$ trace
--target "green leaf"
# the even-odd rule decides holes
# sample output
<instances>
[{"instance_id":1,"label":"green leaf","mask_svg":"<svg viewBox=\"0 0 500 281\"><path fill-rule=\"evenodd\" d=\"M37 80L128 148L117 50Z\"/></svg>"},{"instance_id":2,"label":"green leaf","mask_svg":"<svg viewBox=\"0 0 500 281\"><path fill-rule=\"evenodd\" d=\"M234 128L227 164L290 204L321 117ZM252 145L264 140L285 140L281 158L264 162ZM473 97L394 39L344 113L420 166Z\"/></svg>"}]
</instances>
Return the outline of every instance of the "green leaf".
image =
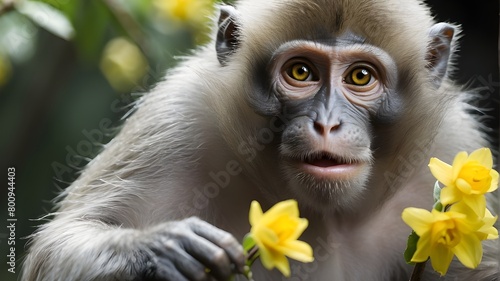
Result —
<instances>
[{"instance_id":1,"label":"green leaf","mask_svg":"<svg viewBox=\"0 0 500 281\"><path fill-rule=\"evenodd\" d=\"M413 230L412 233L409 235L407 243L407 247L404 253L404 255L406 263L413 265L416 263L411 262L411 258L412 258L417 248L417 243L419 239L419 237Z\"/></svg>"},{"instance_id":2,"label":"green leaf","mask_svg":"<svg viewBox=\"0 0 500 281\"><path fill-rule=\"evenodd\" d=\"M437 211L441 212L443 211L443 207L442 203L438 201L437 203L436 201L433 207L433 209L437 210Z\"/></svg>"},{"instance_id":3,"label":"green leaf","mask_svg":"<svg viewBox=\"0 0 500 281\"><path fill-rule=\"evenodd\" d=\"M433 195L434 201L435 203L440 201L440 198L441 188L439 184L439 181L436 181L434 186Z\"/></svg>"},{"instance_id":4,"label":"green leaf","mask_svg":"<svg viewBox=\"0 0 500 281\"><path fill-rule=\"evenodd\" d=\"M252 234L248 233L244 236L242 245L245 251L246 252L248 253L250 249L251 249L256 245L255 241L251 235Z\"/></svg>"},{"instance_id":5,"label":"green leaf","mask_svg":"<svg viewBox=\"0 0 500 281\"><path fill-rule=\"evenodd\" d=\"M19 12L24 15L30 19L38 25L57 36L66 40L69 40L73 38L75 32L70 22L66 16L60 11L56 9L48 4L40 2L30 1L17 1L16 7Z\"/></svg>"}]
</instances>

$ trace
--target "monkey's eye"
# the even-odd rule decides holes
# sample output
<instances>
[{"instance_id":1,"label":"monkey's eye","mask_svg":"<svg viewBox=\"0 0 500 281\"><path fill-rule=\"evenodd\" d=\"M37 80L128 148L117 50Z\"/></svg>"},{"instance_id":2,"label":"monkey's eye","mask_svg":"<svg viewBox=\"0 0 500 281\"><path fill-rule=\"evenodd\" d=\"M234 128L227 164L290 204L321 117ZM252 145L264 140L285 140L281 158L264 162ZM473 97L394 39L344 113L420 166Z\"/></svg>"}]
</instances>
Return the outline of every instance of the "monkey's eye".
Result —
<instances>
[{"instance_id":1,"label":"monkey's eye","mask_svg":"<svg viewBox=\"0 0 500 281\"><path fill-rule=\"evenodd\" d=\"M286 70L287 75L293 79L299 81L309 81L313 80L313 74L310 67L307 64L299 62L294 64Z\"/></svg>"},{"instance_id":2,"label":"monkey's eye","mask_svg":"<svg viewBox=\"0 0 500 281\"><path fill-rule=\"evenodd\" d=\"M282 94L288 98L296 99L308 97L318 90L320 78L318 70L313 63L306 58L299 58L290 59L282 65L279 73L277 86L278 84L281 88Z\"/></svg>"},{"instance_id":3,"label":"monkey's eye","mask_svg":"<svg viewBox=\"0 0 500 281\"><path fill-rule=\"evenodd\" d=\"M372 82L373 78L374 79L370 69L367 67L360 66L355 68L349 72L347 76L345 77L344 82L350 84L357 86L365 86Z\"/></svg>"}]
</instances>

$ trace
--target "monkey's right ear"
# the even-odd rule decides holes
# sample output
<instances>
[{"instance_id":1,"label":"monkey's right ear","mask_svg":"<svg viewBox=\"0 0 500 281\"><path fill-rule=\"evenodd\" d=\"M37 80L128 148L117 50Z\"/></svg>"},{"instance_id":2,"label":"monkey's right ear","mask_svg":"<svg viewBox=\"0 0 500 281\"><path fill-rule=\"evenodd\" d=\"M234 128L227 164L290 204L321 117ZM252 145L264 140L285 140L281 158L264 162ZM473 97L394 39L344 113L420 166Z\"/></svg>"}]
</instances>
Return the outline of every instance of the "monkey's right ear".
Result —
<instances>
[{"instance_id":1,"label":"monkey's right ear","mask_svg":"<svg viewBox=\"0 0 500 281\"><path fill-rule=\"evenodd\" d=\"M237 36L239 15L238 11L232 6L225 5L220 7L220 15L218 23L218 30L216 42L216 47L217 57L219 61L222 65L225 65L230 56L239 45L239 41Z\"/></svg>"},{"instance_id":2,"label":"monkey's right ear","mask_svg":"<svg viewBox=\"0 0 500 281\"><path fill-rule=\"evenodd\" d=\"M429 31L429 43L426 57L427 63L427 67L430 71L431 77L436 87L439 87L447 72L452 51L452 42L456 32L456 27L450 24L441 22L433 25Z\"/></svg>"}]
</instances>

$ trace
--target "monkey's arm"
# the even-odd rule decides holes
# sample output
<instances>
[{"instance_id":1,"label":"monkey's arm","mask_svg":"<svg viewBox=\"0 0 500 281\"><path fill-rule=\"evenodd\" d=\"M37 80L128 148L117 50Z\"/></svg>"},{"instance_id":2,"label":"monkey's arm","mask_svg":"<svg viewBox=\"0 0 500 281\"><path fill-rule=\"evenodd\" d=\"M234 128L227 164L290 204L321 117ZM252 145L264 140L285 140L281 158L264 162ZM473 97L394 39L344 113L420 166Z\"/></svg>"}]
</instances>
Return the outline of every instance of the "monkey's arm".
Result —
<instances>
[{"instance_id":1,"label":"monkey's arm","mask_svg":"<svg viewBox=\"0 0 500 281\"><path fill-rule=\"evenodd\" d=\"M181 212L180 207L184 206L190 195L188 187L199 186L195 169L201 144L191 137L187 129L198 117L189 112L181 112L183 107L163 95L151 93L136 113L128 119L119 135L108 144L102 153L91 162L76 182L64 192L65 198L61 201L55 218L35 233L24 266L24 280L210 280L205 268L210 269L210 274L219 280L226 280L232 271L240 270L244 263L243 250L232 235L196 218L183 219L192 215L204 215L200 212ZM149 114L164 117L148 123ZM162 105L153 107L164 103L171 104L177 110L171 111ZM189 176L179 179L178 175L186 175L188 170ZM163 89L162 93L170 93L170 89ZM165 110L166 112L152 112L156 110ZM208 125L202 127L212 130Z\"/></svg>"},{"instance_id":2,"label":"monkey's arm","mask_svg":"<svg viewBox=\"0 0 500 281\"><path fill-rule=\"evenodd\" d=\"M144 230L128 229L110 225L99 221L73 217L64 217L53 220L36 233L28 256L24 265L24 280L192 280L209 280L209 275L205 269L210 269L211 274L218 280L227 280L234 271L241 271L244 264L244 257L241 247L232 235L194 217L185 220L168 222Z\"/></svg>"}]
</instances>

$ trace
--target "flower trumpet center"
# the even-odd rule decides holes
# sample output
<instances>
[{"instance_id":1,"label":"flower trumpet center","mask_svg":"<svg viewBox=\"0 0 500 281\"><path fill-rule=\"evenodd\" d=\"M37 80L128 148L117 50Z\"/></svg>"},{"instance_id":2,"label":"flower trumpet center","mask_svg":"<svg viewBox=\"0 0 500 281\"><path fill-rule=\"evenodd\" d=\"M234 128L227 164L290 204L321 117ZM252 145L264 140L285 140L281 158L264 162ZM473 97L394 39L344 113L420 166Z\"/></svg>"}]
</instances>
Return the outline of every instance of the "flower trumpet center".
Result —
<instances>
[{"instance_id":1,"label":"flower trumpet center","mask_svg":"<svg viewBox=\"0 0 500 281\"><path fill-rule=\"evenodd\" d=\"M435 235L434 235L436 243L441 244L446 247L451 248L455 247L460 241L460 234L453 220L448 220L444 221L440 221L435 224L434 229Z\"/></svg>"},{"instance_id":2,"label":"flower trumpet center","mask_svg":"<svg viewBox=\"0 0 500 281\"><path fill-rule=\"evenodd\" d=\"M488 169L481 165L477 162L470 162L472 163L467 163L463 166L458 175L458 178L466 182L470 187L469 192L465 193L474 194L483 194L487 192L491 185L492 179L490 173L491 169Z\"/></svg>"},{"instance_id":3,"label":"flower trumpet center","mask_svg":"<svg viewBox=\"0 0 500 281\"><path fill-rule=\"evenodd\" d=\"M295 231L293 231L297 228L298 222L290 218L289 216L283 215L278 218L274 221L272 225L268 225L268 226L278 238L278 241L284 241L290 238Z\"/></svg>"}]
</instances>

